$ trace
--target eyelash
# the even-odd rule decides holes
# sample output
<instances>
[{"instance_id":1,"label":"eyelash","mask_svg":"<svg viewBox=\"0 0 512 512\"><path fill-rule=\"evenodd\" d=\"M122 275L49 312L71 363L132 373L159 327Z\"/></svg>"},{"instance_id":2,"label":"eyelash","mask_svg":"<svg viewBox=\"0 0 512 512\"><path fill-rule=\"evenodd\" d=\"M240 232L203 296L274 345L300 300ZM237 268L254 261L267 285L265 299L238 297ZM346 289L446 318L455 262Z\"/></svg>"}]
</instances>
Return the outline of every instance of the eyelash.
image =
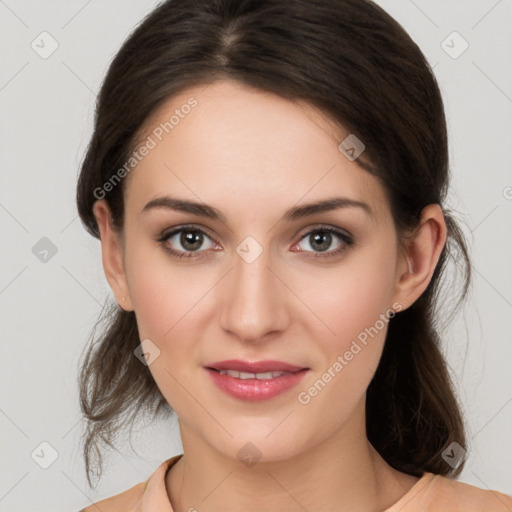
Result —
<instances>
[{"instance_id":1,"label":"eyelash","mask_svg":"<svg viewBox=\"0 0 512 512\"><path fill-rule=\"evenodd\" d=\"M179 259L186 258L200 258L206 256L198 256L194 255L195 252L198 254L205 251L193 251L186 252L174 250L167 245L167 242L170 238L178 233L190 231L188 232L200 233L211 239L211 237L203 230L193 225L183 225L164 233L156 240L166 252L172 256ZM313 234L318 232L334 234L342 240L343 244L340 248L334 251L317 253L313 256L305 256L315 258L329 258L338 256L354 244L353 238L345 232L327 225L322 225L301 236L298 243ZM309 254L313 251L300 251Z\"/></svg>"}]
</instances>

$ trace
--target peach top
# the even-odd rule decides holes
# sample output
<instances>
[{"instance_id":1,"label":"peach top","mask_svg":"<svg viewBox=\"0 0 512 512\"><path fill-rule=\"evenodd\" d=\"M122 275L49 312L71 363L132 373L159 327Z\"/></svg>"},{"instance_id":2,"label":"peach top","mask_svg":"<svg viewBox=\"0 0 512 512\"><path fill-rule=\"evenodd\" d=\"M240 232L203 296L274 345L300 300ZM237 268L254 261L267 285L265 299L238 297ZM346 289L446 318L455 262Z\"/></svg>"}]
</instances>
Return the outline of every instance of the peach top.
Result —
<instances>
[{"instance_id":1,"label":"peach top","mask_svg":"<svg viewBox=\"0 0 512 512\"><path fill-rule=\"evenodd\" d=\"M486 490L448 478L444 476L426 472L400 500L383 512L512 512L512 497L493 490ZM132 512L173 512L167 493L165 483L166 472L184 455L180 454L164 461L146 481L140 483L121 493L91 505L79 512Z\"/></svg>"}]
</instances>

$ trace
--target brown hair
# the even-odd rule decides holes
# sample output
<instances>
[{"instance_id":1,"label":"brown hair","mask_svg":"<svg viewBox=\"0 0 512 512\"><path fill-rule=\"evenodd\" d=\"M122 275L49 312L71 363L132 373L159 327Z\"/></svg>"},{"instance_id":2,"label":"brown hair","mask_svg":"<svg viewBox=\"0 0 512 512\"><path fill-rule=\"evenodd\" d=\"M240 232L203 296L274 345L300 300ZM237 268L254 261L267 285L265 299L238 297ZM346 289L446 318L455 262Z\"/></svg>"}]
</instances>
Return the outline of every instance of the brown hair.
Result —
<instances>
[{"instance_id":1,"label":"brown hair","mask_svg":"<svg viewBox=\"0 0 512 512\"><path fill-rule=\"evenodd\" d=\"M395 469L420 477L425 471L454 476L459 475L464 463L453 469L440 455L454 441L466 448L464 425L446 363L439 347L440 284L450 256L465 277L456 306L466 297L471 278L468 252L462 231L444 205L449 177L446 119L439 87L425 56L400 25L377 5L367 0L167 0L152 11L130 35L112 61L97 100L94 131L81 167L77 188L78 213L88 232L99 239L99 232L92 210L100 189L125 164L150 115L167 99L187 88L226 78L294 100L306 100L364 142L366 149L356 162L381 181L388 195L398 234L417 226L423 207L436 202L442 206L449 235L428 288L413 305L391 318L380 364L366 394L367 438L386 461ZM88 481L95 465L100 477L102 464L100 444L111 445L122 427L132 423L142 413L172 415L173 411L160 392L149 370L133 355L140 342L135 314L111 305L103 311L100 336L94 341L94 333L83 360L79 378L81 409L86 420L84 451ZM104 195L111 209L114 228L122 234L124 214L123 192L126 179Z\"/></svg>"}]
</instances>

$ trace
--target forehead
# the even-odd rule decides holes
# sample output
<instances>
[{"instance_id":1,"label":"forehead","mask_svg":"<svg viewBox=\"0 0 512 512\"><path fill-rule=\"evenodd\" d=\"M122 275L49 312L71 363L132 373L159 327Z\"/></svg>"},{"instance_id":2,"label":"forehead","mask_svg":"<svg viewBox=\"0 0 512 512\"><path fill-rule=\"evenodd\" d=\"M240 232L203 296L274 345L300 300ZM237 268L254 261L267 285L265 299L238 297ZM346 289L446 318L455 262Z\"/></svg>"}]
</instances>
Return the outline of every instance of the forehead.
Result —
<instances>
[{"instance_id":1,"label":"forehead","mask_svg":"<svg viewBox=\"0 0 512 512\"><path fill-rule=\"evenodd\" d=\"M308 202L328 196L341 195L368 203L378 217L388 210L386 197L381 183L339 150L338 145L349 134L329 118L307 103L287 100L277 95L248 87L233 81L220 81L212 84L190 88L168 99L147 121L138 139L138 149L145 145L149 149L130 173L126 188L127 208L136 208L139 212L149 200L168 193L213 204L223 211L233 209L232 214L250 211L261 214L266 211L282 210L301 201Z\"/></svg>"}]
</instances>

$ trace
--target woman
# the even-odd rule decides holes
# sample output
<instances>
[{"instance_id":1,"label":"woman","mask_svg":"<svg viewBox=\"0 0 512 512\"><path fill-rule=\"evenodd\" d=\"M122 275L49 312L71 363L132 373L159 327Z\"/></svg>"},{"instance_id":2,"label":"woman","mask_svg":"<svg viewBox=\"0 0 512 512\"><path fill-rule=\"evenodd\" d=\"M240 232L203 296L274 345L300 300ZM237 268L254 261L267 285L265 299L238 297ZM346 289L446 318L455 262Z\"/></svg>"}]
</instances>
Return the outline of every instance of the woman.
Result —
<instances>
[{"instance_id":1,"label":"woman","mask_svg":"<svg viewBox=\"0 0 512 512\"><path fill-rule=\"evenodd\" d=\"M461 230L444 205L449 176L446 124L439 87L421 51L398 23L372 2L359 0L177 0L164 2L133 32L112 62L98 98L94 133L81 169L77 192L79 214L90 234L101 239L104 272L118 302L97 342L87 350L80 378L82 410L88 422L84 446L89 483L95 457L101 474L100 443L110 444L119 429L142 413L177 415L184 452L163 462L148 480L96 504L102 511L173 511L290 510L419 512L428 510L501 511L512 509L512 498L455 481L463 466L466 442L462 417L441 351L438 326L440 283L450 257L461 253L466 274L459 300L463 299L470 282L468 253Z\"/></svg>"}]
</instances>

